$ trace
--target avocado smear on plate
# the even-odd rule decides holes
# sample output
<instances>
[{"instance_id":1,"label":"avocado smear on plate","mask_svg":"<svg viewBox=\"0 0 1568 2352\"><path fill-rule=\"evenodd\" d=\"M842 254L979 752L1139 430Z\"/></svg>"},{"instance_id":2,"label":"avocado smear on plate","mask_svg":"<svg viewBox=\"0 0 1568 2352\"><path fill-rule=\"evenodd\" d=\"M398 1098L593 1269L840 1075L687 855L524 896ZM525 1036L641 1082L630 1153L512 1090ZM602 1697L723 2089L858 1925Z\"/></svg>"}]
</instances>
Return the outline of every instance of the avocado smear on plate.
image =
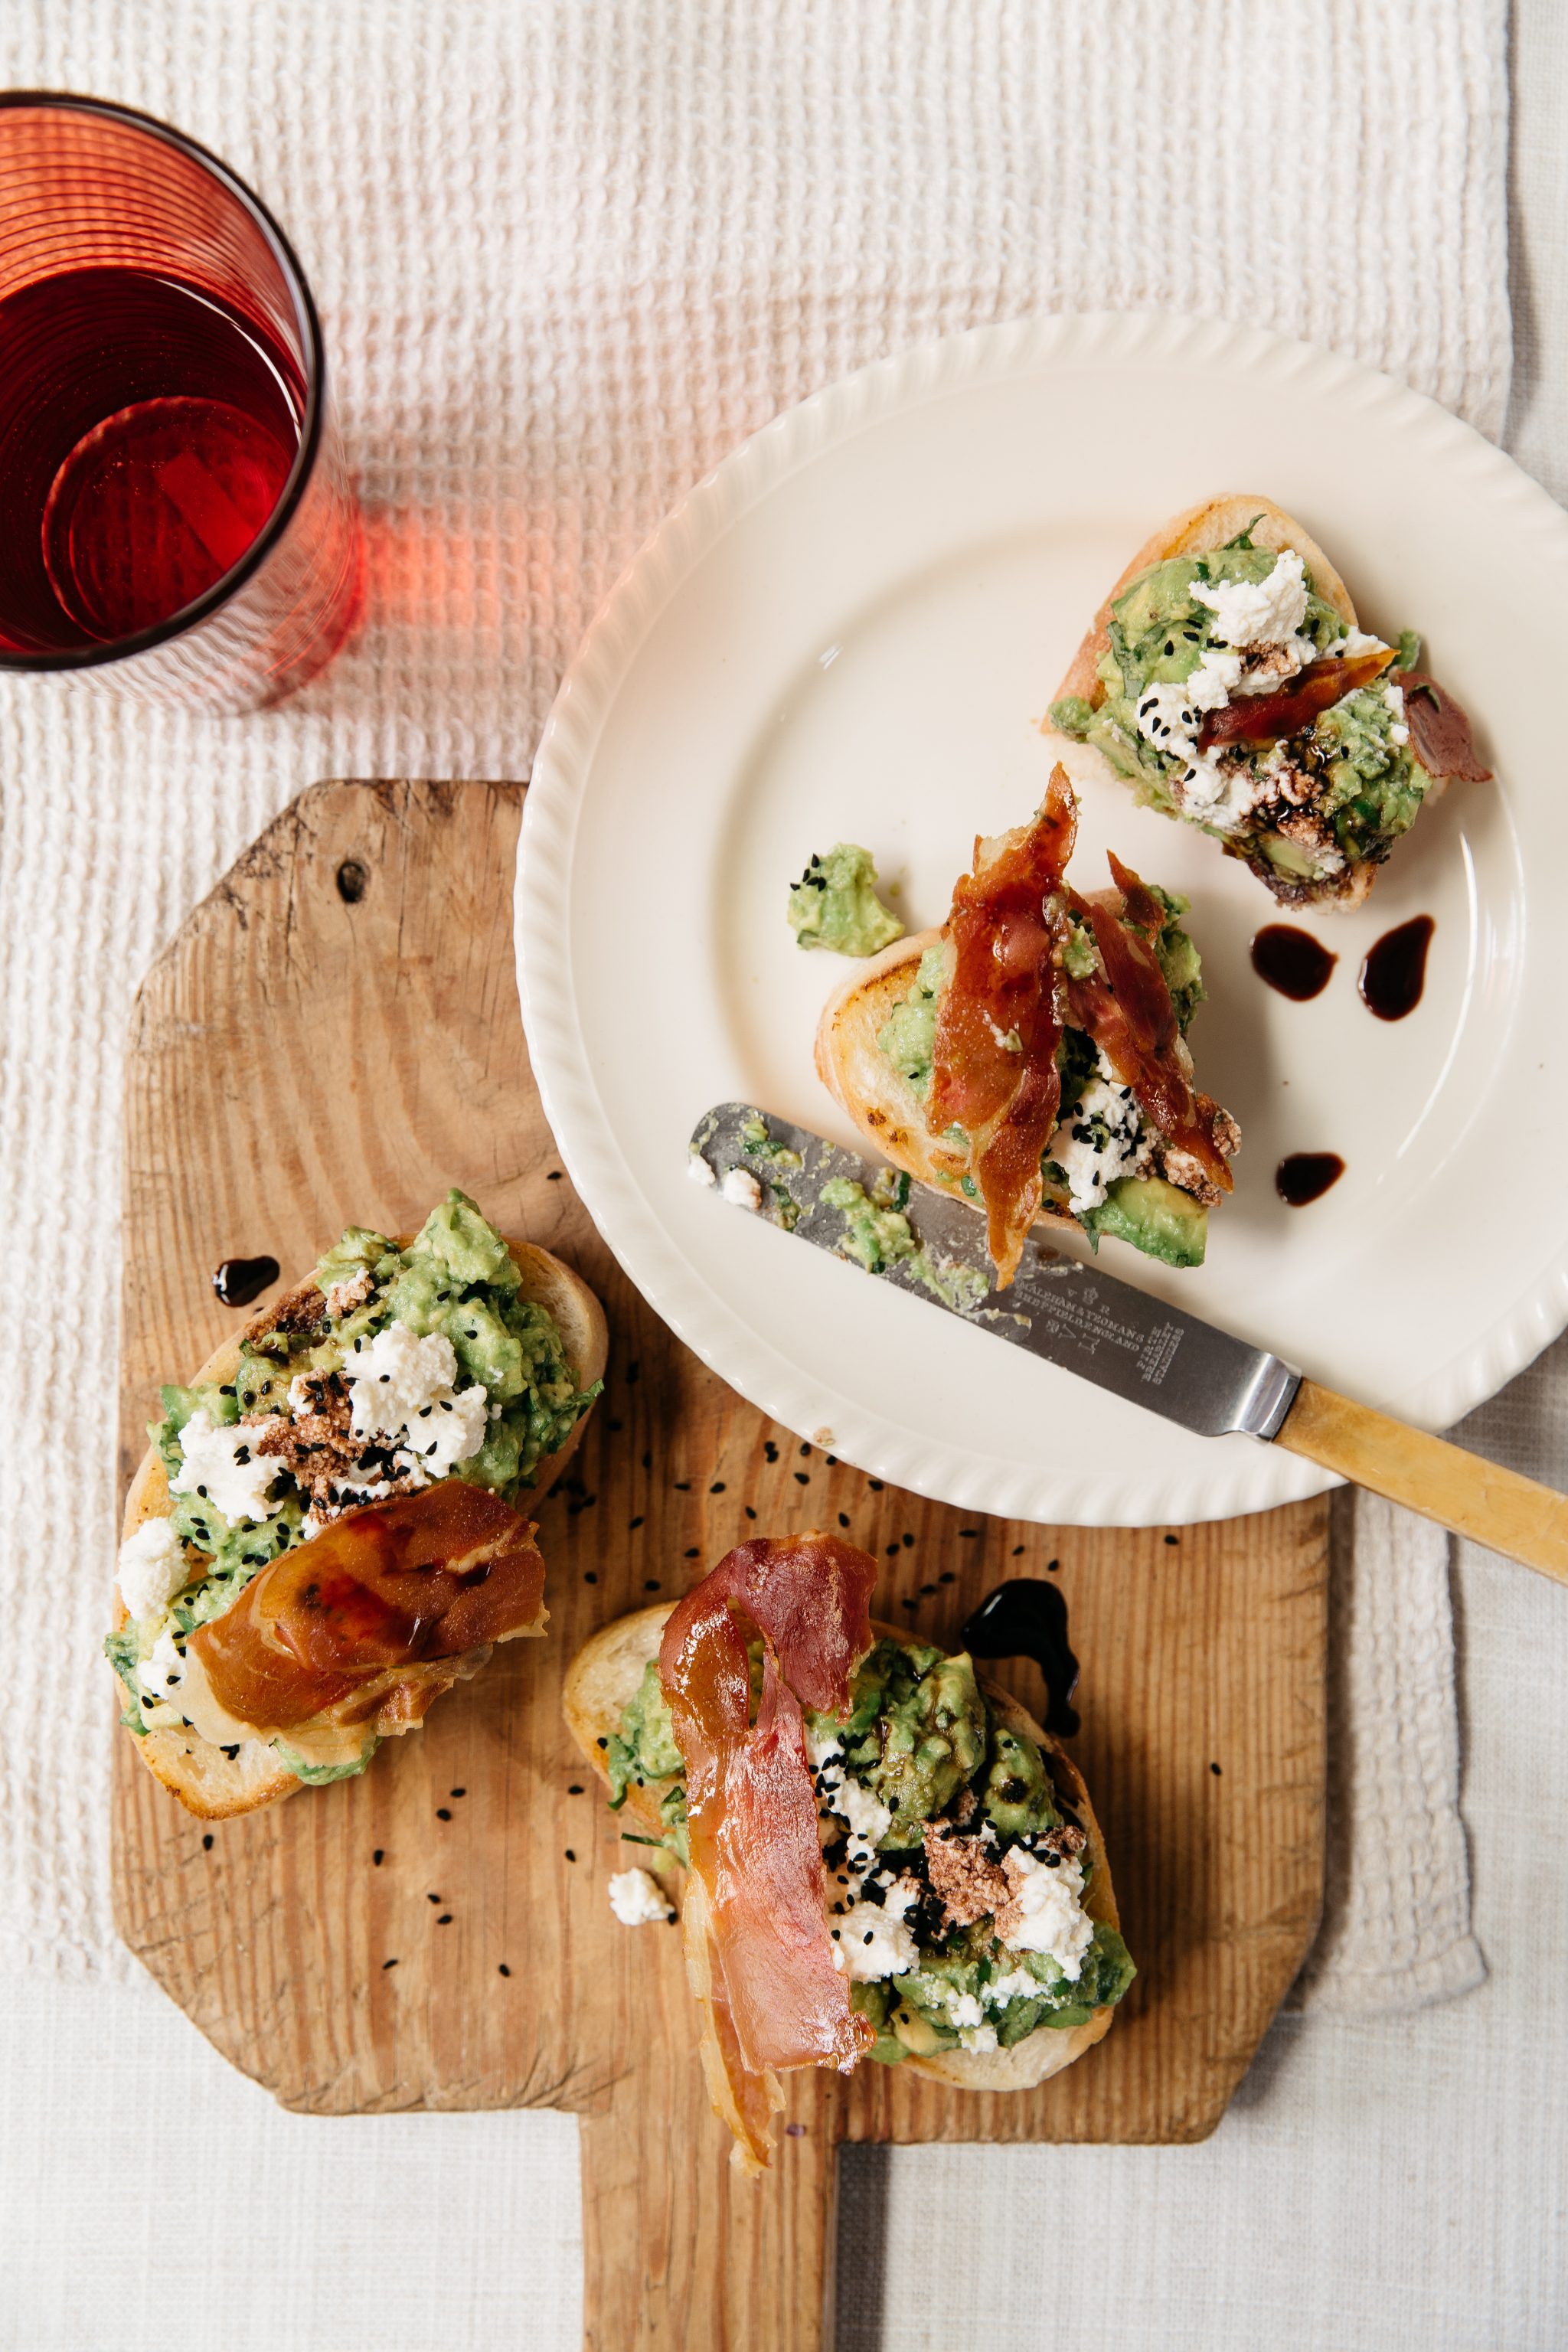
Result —
<instances>
[{"instance_id":1,"label":"avocado smear on plate","mask_svg":"<svg viewBox=\"0 0 1568 2352\"><path fill-rule=\"evenodd\" d=\"M876 866L869 852L858 845L838 843L824 856L814 856L798 883L789 889L788 920L801 949L829 949L847 955L868 959L903 935L905 925L876 897Z\"/></svg>"}]
</instances>

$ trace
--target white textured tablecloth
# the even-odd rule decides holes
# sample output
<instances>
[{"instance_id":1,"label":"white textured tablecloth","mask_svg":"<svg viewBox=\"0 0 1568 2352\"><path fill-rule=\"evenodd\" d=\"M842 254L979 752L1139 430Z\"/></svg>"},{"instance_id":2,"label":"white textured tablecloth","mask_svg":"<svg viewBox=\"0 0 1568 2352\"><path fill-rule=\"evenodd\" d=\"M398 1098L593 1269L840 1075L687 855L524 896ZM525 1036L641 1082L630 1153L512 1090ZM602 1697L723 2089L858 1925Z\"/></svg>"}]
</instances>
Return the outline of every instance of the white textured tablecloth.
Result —
<instances>
[{"instance_id":1,"label":"white textured tablecloth","mask_svg":"<svg viewBox=\"0 0 1568 2352\"><path fill-rule=\"evenodd\" d=\"M1063 304L1157 304L1238 314L1357 352L1497 430L1509 385L1500 0L1000 0L748 6L186 5L173 0L7 0L0 17L5 80L98 90L176 119L252 177L290 228L322 304L347 442L371 523L373 624L357 648L283 712L222 725L118 711L57 686L0 695L0 936L7 942L0 1134L25 1346L0 1357L0 1601L20 1660L73 1653L56 1686L13 1667L0 1755L0 1927L15 1958L102 1965L101 1748L70 1714L99 1632L112 1465L47 1434L47 1396L112 1380L119 1042L134 979L198 893L284 799L321 772L519 773L563 662L613 572L685 485L774 409L864 360L951 329ZM1218 2137L1204 2151L910 2151L847 2164L843 2342L933 2346L960 2330L1163 2345L1552 2345L1568 2328L1551 2236L1568 2095L1561 1969L1568 1892L1542 1847L1568 1792L1552 1739L1568 1647L1559 1595L1478 1557L1463 1564L1477 1909L1493 1979L1472 2000L1393 2021L1282 2024ZM97 2347L145 2325L172 2347L245 2352L292 2334L326 2348L572 2345L578 2326L574 2126L533 2116L315 2124L277 2114L144 1987L16 1981L0 1988L0 2344ZM1348 2010L1458 1990L1479 1972L1467 1915L1443 1548L1403 1527L1385 1583L1364 1536L1348 1574L1337 1704L1336 1885L1376 1885L1376 1911L1341 1903L1310 1999ZM1542 230L1522 274L1523 442L1539 471L1568 473L1568 436L1547 368L1562 220L1549 100L1563 47L1552 0L1531 0L1520 157ZM1561 1479L1559 1374L1531 1375L1542 1409L1491 1407L1488 1429ZM163 2127L213 2222L172 2242Z\"/></svg>"}]
</instances>

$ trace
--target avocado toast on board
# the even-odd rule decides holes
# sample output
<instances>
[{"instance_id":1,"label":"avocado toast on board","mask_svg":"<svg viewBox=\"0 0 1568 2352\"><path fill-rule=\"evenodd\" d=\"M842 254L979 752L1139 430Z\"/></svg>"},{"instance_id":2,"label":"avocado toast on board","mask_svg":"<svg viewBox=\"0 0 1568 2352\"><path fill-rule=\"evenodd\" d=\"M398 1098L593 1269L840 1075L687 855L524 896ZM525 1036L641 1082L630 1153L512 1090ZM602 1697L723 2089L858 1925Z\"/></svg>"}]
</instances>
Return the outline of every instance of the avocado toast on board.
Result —
<instances>
[{"instance_id":1,"label":"avocado toast on board","mask_svg":"<svg viewBox=\"0 0 1568 2352\"><path fill-rule=\"evenodd\" d=\"M1136 553L1099 612L1050 707L1053 728L1092 748L1142 803L1207 831L1286 907L1352 908L1364 898L1389 851L1451 779L1489 782L1463 710L1417 664L1420 640L1408 631L1392 645L1362 631L1345 583L1305 529L1267 498L1229 495L1202 502L1162 528Z\"/></svg>"},{"instance_id":2,"label":"avocado toast on board","mask_svg":"<svg viewBox=\"0 0 1568 2352\"><path fill-rule=\"evenodd\" d=\"M521 1504L563 1465L597 1391L607 1350L604 1316L588 1286L550 1252L500 1237L464 1195L453 1191L406 1243L352 1226L306 1280L214 1353L187 1387L169 1387L125 1506L115 1627L105 1647L127 1698L121 1720L152 1772L197 1815L219 1819L363 1769L382 1738L416 1729L437 1695L481 1668L494 1643L542 1631L544 1566Z\"/></svg>"},{"instance_id":3,"label":"avocado toast on board","mask_svg":"<svg viewBox=\"0 0 1568 2352\"><path fill-rule=\"evenodd\" d=\"M563 1698L568 1724L637 1845L660 1848L688 1871L682 1909L689 1972L704 2017L703 2058L715 2110L730 2124L745 2169L765 2165L781 2069L873 2060L976 2091L1027 2089L1063 2069L1102 2036L1134 1971L1121 1937L1104 1843L1079 1774L1058 1745L1007 1693L976 1677L972 1661L872 1622L867 1611L877 1563L840 1538L813 1534L744 1543L679 1603L646 1609L602 1629L572 1663ZM665 1916L653 1891L645 1908L616 1906L625 1917Z\"/></svg>"}]
</instances>

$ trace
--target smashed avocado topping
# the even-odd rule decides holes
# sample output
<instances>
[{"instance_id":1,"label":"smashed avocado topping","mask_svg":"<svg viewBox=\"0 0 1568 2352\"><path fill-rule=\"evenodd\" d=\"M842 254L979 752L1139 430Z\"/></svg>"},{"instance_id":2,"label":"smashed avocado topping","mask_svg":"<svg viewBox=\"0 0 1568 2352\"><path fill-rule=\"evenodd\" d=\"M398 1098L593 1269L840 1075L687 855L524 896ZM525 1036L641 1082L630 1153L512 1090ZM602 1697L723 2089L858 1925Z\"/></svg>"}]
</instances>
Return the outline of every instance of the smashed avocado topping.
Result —
<instances>
[{"instance_id":1,"label":"smashed avocado topping","mask_svg":"<svg viewBox=\"0 0 1568 2352\"><path fill-rule=\"evenodd\" d=\"M1419 658L1419 638L1405 631L1394 649L1348 626L1317 591L1299 554L1257 546L1246 531L1221 549L1167 559L1141 574L1113 602L1093 698L1064 697L1051 707L1052 724L1062 733L1095 747L1145 804L1203 827L1287 899L1334 894L1360 864L1381 861L1418 814L1429 780L1411 751L1400 678ZM1261 695L1283 696L1312 663L1368 656L1376 672L1318 713L1280 714L1288 732L1270 736L1260 720L1258 740L1199 742L1205 718Z\"/></svg>"},{"instance_id":2,"label":"smashed avocado topping","mask_svg":"<svg viewBox=\"0 0 1568 2352\"><path fill-rule=\"evenodd\" d=\"M854 2005L877 2032L869 2055L887 2064L952 2047L980 2051L1011 2047L1039 2028L1071 2029L1122 1997L1135 1971L1120 1934L1088 1910L1093 1858L1070 1794L1056 1782L1048 1752L1003 1719L977 1682L969 1655L883 1637L858 1666L842 1718L805 1711L806 1745L818 1800L826 1925ZM631 1786L645 1788L663 1826L657 1843L688 1863L683 1768L654 1660L605 1747L613 1809L621 1809Z\"/></svg>"},{"instance_id":3,"label":"smashed avocado topping","mask_svg":"<svg viewBox=\"0 0 1568 2352\"><path fill-rule=\"evenodd\" d=\"M543 1307L521 1297L519 1272L505 1242L466 1195L452 1190L405 1250L371 1230L352 1226L315 1269L311 1283L280 1302L275 1324L244 1339L232 1382L162 1389L163 1416L148 1429L168 1478L172 1514L148 1521L122 1548L118 1575L128 1620L105 1645L130 1700L122 1720L136 1733L182 1722L177 1695L185 1638L226 1610L259 1570L346 1511L455 1475L516 1501L599 1391L576 1390L557 1326ZM306 1780L340 1777L368 1763L374 1742L349 1767L310 1767L276 1741L281 1760Z\"/></svg>"},{"instance_id":4,"label":"smashed avocado topping","mask_svg":"<svg viewBox=\"0 0 1568 2352\"><path fill-rule=\"evenodd\" d=\"M801 878L789 891L788 919L800 949L828 949L855 957L871 957L903 935L905 925L876 896L876 868L870 853L858 845L838 843L825 855L812 858Z\"/></svg>"},{"instance_id":5,"label":"smashed avocado topping","mask_svg":"<svg viewBox=\"0 0 1568 2352\"><path fill-rule=\"evenodd\" d=\"M1164 1178L1163 1139L1149 1127L1129 1087L1120 1085L1086 1032L1065 1025L1058 1053L1061 1108L1058 1129L1042 1154L1043 1204L1076 1220L1096 1246L1106 1234L1173 1266L1201 1265L1206 1244L1206 1210L1203 1202ZM929 1097L940 1002L948 979L946 945L940 940L923 952L908 995L897 1002L878 1034L877 1047L922 1103ZM1182 923L1190 902L1154 885L1145 885L1164 916L1153 945L1184 1036L1205 996L1199 952ZM1069 978L1086 979L1100 965L1100 951L1089 925L1074 918L1065 924L1061 959ZM951 1168L937 1160L935 1177L973 1201L980 1195L967 1167L971 1142L962 1128L952 1127L942 1139L952 1154ZM845 1245L867 1263L853 1237Z\"/></svg>"}]
</instances>

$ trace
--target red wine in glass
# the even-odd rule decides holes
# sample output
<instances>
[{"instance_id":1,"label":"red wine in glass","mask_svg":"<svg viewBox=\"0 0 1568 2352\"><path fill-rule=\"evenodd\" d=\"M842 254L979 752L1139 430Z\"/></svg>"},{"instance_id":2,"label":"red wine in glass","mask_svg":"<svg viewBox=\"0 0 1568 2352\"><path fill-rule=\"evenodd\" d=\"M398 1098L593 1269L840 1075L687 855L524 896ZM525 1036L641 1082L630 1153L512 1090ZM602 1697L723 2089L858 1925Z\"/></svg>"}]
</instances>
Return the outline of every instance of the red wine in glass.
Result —
<instances>
[{"instance_id":1,"label":"red wine in glass","mask_svg":"<svg viewBox=\"0 0 1568 2352\"><path fill-rule=\"evenodd\" d=\"M0 646L14 652L47 652L114 642L166 621L199 598L238 562L271 517L297 457L307 390L295 357L255 319L243 316L215 291L145 268L94 266L39 279L0 300Z\"/></svg>"}]
</instances>

